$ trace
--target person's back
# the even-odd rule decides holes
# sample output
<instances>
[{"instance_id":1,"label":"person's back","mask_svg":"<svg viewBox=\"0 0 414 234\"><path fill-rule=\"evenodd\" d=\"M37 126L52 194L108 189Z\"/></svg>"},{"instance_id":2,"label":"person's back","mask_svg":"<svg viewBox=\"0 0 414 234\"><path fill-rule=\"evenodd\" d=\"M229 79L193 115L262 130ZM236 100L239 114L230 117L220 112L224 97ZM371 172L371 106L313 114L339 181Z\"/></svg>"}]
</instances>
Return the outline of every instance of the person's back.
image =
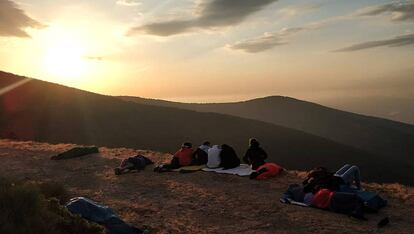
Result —
<instances>
[{"instance_id":1,"label":"person's back","mask_svg":"<svg viewBox=\"0 0 414 234\"><path fill-rule=\"evenodd\" d=\"M193 151L191 147L192 146L184 146L174 154L175 159L176 158L178 158L179 166L186 166L191 165L192 161Z\"/></svg>"},{"instance_id":2,"label":"person's back","mask_svg":"<svg viewBox=\"0 0 414 234\"><path fill-rule=\"evenodd\" d=\"M240 160L237 155L234 149L228 145L224 144L223 144L221 148L222 148L220 155L221 162L220 167L222 167L225 169L229 169L237 167L240 165Z\"/></svg>"},{"instance_id":3,"label":"person's back","mask_svg":"<svg viewBox=\"0 0 414 234\"><path fill-rule=\"evenodd\" d=\"M220 158L220 154L221 150L218 145L214 145L213 147L208 150L208 158L207 167L210 168L217 168L219 167L221 162Z\"/></svg>"},{"instance_id":4,"label":"person's back","mask_svg":"<svg viewBox=\"0 0 414 234\"><path fill-rule=\"evenodd\" d=\"M207 163L208 161L208 153L207 153L203 150L199 148L197 148L194 152L192 158L193 162L191 163L194 165L202 165Z\"/></svg>"},{"instance_id":5,"label":"person's back","mask_svg":"<svg viewBox=\"0 0 414 234\"><path fill-rule=\"evenodd\" d=\"M246 152L244 158L243 156L243 161L248 164L251 165L253 170L255 170L260 166L264 164L267 157L267 153L260 147L260 143L255 139L254 138L249 140L249 147Z\"/></svg>"},{"instance_id":6,"label":"person's back","mask_svg":"<svg viewBox=\"0 0 414 234\"><path fill-rule=\"evenodd\" d=\"M205 142L201 145L200 144L199 149L203 150L206 154L208 154L208 150L211 148L210 144L211 143L207 141Z\"/></svg>"},{"instance_id":7,"label":"person's back","mask_svg":"<svg viewBox=\"0 0 414 234\"><path fill-rule=\"evenodd\" d=\"M193 154L193 165L200 165L207 164L208 160L208 151L211 147L210 146L210 142L206 141L195 150Z\"/></svg>"}]
</instances>

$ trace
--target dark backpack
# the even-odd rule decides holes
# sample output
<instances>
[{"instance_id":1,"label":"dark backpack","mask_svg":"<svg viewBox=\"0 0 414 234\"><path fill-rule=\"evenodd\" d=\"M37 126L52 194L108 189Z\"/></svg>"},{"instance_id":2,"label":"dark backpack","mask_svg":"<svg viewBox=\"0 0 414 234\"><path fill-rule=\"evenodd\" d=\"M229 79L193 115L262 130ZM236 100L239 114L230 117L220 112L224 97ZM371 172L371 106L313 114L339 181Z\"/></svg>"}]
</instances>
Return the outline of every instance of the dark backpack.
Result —
<instances>
[{"instance_id":1,"label":"dark backpack","mask_svg":"<svg viewBox=\"0 0 414 234\"><path fill-rule=\"evenodd\" d=\"M207 164L208 158L208 154L203 150L199 148L197 148L197 149L193 154L192 164L195 165L200 165Z\"/></svg>"},{"instance_id":2,"label":"dark backpack","mask_svg":"<svg viewBox=\"0 0 414 234\"><path fill-rule=\"evenodd\" d=\"M369 212L378 212L378 210L386 206L388 201L380 197L377 193L373 192L365 191L359 191L358 193L357 191L357 196L363 201L365 210Z\"/></svg>"},{"instance_id":3,"label":"dark backpack","mask_svg":"<svg viewBox=\"0 0 414 234\"><path fill-rule=\"evenodd\" d=\"M362 199L357 196L357 195L353 193L335 192L334 193L331 200L330 209L335 212L344 214L352 216L359 219L365 219L363 209L363 203Z\"/></svg>"}]
</instances>

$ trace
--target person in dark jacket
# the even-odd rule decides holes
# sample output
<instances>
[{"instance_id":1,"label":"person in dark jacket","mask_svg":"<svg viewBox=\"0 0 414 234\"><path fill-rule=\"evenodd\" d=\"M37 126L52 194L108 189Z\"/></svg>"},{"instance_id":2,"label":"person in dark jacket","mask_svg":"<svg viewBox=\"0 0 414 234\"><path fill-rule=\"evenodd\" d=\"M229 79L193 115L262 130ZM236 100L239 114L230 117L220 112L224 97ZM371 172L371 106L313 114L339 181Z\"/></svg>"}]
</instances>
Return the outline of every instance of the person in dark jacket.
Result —
<instances>
[{"instance_id":1,"label":"person in dark jacket","mask_svg":"<svg viewBox=\"0 0 414 234\"><path fill-rule=\"evenodd\" d=\"M129 172L132 170L137 170L137 171L145 169L146 166L154 163L148 158L142 155L138 155L136 156L130 157L126 159L125 159L121 162L120 166L114 169L114 173L117 175L123 174L124 173Z\"/></svg>"},{"instance_id":2,"label":"person in dark jacket","mask_svg":"<svg viewBox=\"0 0 414 234\"><path fill-rule=\"evenodd\" d=\"M211 148L210 143L209 141L206 141L195 150L192 157L192 165L200 165L207 164L208 160L208 150Z\"/></svg>"},{"instance_id":3,"label":"person in dark jacket","mask_svg":"<svg viewBox=\"0 0 414 234\"><path fill-rule=\"evenodd\" d=\"M240 160L235 151L232 147L226 144L223 144L221 147L220 157L221 161L220 167L223 167L223 169L229 169L237 167L240 165Z\"/></svg>"},{"instance_id":4,"label":"person in dark jacket","mask_svg":"<svg viewBox=\"0 0 414 234\"><path fill-rule=\"evenodd\" d=\"M246 152L244 158L243 156L243 161L248 164L251 165L253 170L255 170L265 163L265 159L267 158L267 153L260 147L260 143L255 139L253 138L249 140L249 147Z\"/></svg>"}]
</instances>

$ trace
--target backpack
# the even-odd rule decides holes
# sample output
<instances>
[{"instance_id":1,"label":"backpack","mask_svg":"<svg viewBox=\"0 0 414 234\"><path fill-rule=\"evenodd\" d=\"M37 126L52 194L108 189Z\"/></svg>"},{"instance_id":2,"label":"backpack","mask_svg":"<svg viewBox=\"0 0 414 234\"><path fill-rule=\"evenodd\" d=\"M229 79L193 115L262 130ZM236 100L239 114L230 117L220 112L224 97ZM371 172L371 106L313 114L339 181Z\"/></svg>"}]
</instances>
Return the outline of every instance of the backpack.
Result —
<instances>
[{"instance_id":1,"label":"backpack","mask_svg":"<svg viewBox=\"0 0 414 234\"><path fill-rule=\"evenodd\" d=\"M364 216L363 203L362 199L355 194L354 193L334 192L331 200L330 209L335 212L349 215L359 219L366 219Z\"/></svg>"},{"instance_id":2,"label":"backpack","mask_svg":"<svg viewBox=\"0 0 414 234\"><path fill-rule=\"evenodd\" d=\"M357 196L363 201L365 210L369 212L378 212L378 210L386 206L388 201L380 197L377 193L373 192L365 191L359 191L358 193L357 191Z\"/></svg>"}]
</instances>

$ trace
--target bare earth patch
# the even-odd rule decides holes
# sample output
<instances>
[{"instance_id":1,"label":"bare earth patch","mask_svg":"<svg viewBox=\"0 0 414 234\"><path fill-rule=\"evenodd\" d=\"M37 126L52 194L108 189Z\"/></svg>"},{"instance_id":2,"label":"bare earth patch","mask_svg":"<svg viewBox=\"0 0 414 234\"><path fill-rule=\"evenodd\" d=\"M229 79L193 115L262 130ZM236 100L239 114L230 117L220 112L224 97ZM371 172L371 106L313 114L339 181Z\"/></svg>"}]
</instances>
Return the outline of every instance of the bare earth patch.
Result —
<instances>
[{"instance_id":1,"label":"bare earth patch","mask_svg":"<svg viewBox=\"0 0 414 234\"><path fill-rule=\"evenodd\" d=\"M389 206L377 214L368 215L369 221L359 221L346 216L325 211L282 204L278 200L289 184L301 182L300 173L290 172L276 178L265 181L254 181L242 177L204 172L197 172L189 174L171 173L154 173L151 166L141 172L115 176L112 169L120 163L121 159L138 154L147 156L157 163L165 162L171 155L149 151L120 148L112 149L100 147L100 153L69 160L54 161L49 159L51 156L75 146L71 144L61 144L53 145L28 141L24 142L0 140L0 176L11 177L18 180L55 181L63 183L73 196L84 196L112 207L123 219L140 228L145 227L152 233L378 233L414 233L414 188L396 184L383 185L377 184L365 184L365 188L376 190L389 201ZM391 223L386 228L378 229L375 224L384 216L389 216Z\"/></svg>"}]
</instances>

